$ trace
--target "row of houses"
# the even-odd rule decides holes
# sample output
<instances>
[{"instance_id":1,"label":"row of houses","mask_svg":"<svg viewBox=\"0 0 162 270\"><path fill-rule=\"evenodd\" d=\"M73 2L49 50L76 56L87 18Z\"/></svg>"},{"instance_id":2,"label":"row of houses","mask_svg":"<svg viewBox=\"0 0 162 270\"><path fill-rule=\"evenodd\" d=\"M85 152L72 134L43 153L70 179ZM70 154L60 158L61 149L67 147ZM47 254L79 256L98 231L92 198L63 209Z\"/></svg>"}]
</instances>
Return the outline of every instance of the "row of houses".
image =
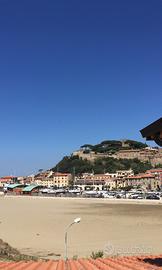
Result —
<instances>
[{"instance_id":1,"label":"row of houses","mask_svg":"<svg viewBox=\"0 0 162 270\"><path fill-rule=\"evenodd\" d=\"M3 188L8 185L14 184L25 185L23 187L32 185L44 187L62 188L66 188L72 185L72 184L76 187L80 188L82 190L89 189L98 190L107 189L111 190L130 187L139 188L145 190L161 190L162 186L162 169L153 169L149 170L142 174L134 175L133 170L128 170L118 171L114 174L110 173L101 174L85 173L78 177L74 177L69 173L64 173L48 171L43 172L35 176L23 177L5 176L7 177L0 178L0 187Z\"/></svg>"},{"instance_id":2,"label":"row of houses","mask_svg":"<svg viewBox=\"0 0 162 270\"><path fill-rule=\"evenodd\" d=\"M125 178L112 178L105 180L104 180L78 179L75 183L77 187L84 189L82 190L89 189L93 189L100 190L105 189L112 190L125 188L130 187L136 188L144 190L160 190L162 186L162 180L149 173L144 173L146 174L135 175L137 176L132 176Z\"/></svg>"},{"instance_id":3,"label":"row of houses","mask_svg":"<svg viewBox=\"0 0 162 270\"><path fill-rule=\"evenodd\" d=\"M45 171L37 175L36 176L32 175L28 177L23 177L7 176L0 178L0 187L2 188L6 186L8 184L14 184L14 183L27 185L32 184L41 185L39 186L48 187L67 187L72 179L72 175L69 173L62 173L49 171Z\"/></svg>"}]
</instances>

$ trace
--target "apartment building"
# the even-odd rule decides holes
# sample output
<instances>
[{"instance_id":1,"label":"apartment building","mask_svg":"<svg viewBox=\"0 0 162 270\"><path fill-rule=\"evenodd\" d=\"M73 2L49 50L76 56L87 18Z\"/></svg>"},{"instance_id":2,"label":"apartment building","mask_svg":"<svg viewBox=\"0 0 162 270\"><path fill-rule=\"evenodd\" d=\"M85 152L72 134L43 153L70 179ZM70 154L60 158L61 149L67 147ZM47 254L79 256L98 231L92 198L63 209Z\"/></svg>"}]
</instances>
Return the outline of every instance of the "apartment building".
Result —
<instances>
[{"instance_id":1,"label":"apartment building","mask_svg":"<svg viewBox=\"0 0 162 270\"><path fill-rule=\"evenodd\" d=\"M109 176L109 178L120 178L121 179L129 176L133 176L134 174L133 170L131 169L127 170L118 170L114 173L106 173L105 175Z\"/></svg>"},{"instance_id":2,"label":"apartment building","mask_svg":"<svg viewBox=\"0 0 162 270\"><path fill-rule=\"evenodd\" d=\"M96 180L106 180L110 178L111 177L107 174L83 174L81 177L81 179Z\"/></svg>"},{"instance_id":3,"label":"apartment building","mask_svg":"<svg viewBox=\"0 0 162 270\"><path fill-rule=\"evenodd\" d=\"M34 182L39 185L46 187L67 187L72 178L72 175L69 173L64 173L54 172L48 177L41 177L39 176L35 178Z\"/></svg>"},{"instance_id":4,"label":"apartment building","mask_svg":"<svg viewBox=\"0 0 162 270\"><path fill-rule=\"evenodd\" d=\"M161 188L162 186L162 168L158 169L159 168L155 169L151 169L146 172L147 173L154 175L156 179L159 179Z\"/></svg>"},{"instance_id":5,"label":"apartment building","mask_svg":"<svg viewBox=\"0 0 162 270\"><path fill-rule=\"evenodd\" d=\"M139 174L134 176L130 176L124 180L124 186L130 186L142 188L142 189L148 191L146 190L151 190L155 191L160 189L161 187L161 183L160 179L159 179L154 175L150 173L146 173L142 174Z\"/></svg>"},{"instance_id":6,"label":"apartment building","mask_svg":"<svg viewBox=\"0 0 162 270\"><path fill-rule=\"evenodd\" d=\"M18 181L17 178L18 177L12 176L5 176L1 178L0 179L0 187L3 187L8 184L14 183Z\"/></svg>"},{"instance_id":7,"label":"apartment building","mask_svg":"<svg viewBox=\"0 0 162 270\"><path fill-rule=\"evenodd\" d=\"M154 175L158 178L162 178L162 168L157 169L159 168L155 169L151 169L146 171L146 173L149 173Z\"/></svg>"},{"instance_id":8,"label":"apartment building","mask_svg":"<svg viewBox=\"0 0 162 270\"><path fill-rule=\"evenodd\" d=\"M75 187L80 188L82 190L102 190L105 185L105 181L104 180L100 180L84 179L78 179L75 183Z\"/></svg>"}]
</instances>

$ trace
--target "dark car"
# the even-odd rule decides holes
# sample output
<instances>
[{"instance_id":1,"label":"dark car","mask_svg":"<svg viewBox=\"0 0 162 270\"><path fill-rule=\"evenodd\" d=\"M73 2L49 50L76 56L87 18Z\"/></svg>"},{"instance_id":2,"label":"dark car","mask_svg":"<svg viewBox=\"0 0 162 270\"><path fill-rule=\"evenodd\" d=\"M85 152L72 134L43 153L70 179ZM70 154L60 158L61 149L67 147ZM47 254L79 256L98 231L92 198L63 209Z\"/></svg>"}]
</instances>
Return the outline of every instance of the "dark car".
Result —
<instances>
[{"instance_id":1,"label":"dark car","mask_svg":"<svg viewBox=\"0 0 162 270\"><path fill-rule=\"evenodd\" d=\"M147 194L146 199L155 200L160 200L160 197L156 195L148 195Z\"/></svg>"}]
</instances>

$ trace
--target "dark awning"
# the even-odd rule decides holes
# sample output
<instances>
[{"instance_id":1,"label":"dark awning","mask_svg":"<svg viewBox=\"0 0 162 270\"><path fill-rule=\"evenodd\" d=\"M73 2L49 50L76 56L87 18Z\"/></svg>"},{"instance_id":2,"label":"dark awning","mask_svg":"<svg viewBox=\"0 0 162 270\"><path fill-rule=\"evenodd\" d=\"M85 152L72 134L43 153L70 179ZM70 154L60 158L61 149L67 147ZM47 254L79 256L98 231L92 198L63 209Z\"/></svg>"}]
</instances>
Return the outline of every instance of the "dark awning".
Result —
<instances>
[{"instance_id":1,"label":"dark awning","mask_svg":"<svg viewBox=\"0 0 162 270\"><path fill-rule=\"evenodd\" d=\"M147 139L145 140L154 140L158 145L162 146L162 118L159 118L159 119L147 126L141 130L140 131L143 137Z\"/></svg>"}]
</instances>

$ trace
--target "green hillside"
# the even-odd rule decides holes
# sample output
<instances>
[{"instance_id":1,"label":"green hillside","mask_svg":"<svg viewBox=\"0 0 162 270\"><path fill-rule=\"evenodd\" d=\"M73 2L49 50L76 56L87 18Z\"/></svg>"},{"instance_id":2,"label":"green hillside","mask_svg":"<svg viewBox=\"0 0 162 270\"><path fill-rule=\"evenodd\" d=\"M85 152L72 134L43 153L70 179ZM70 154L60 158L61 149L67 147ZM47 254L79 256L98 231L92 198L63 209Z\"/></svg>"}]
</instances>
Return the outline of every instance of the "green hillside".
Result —
<instances>
[{"instance_id":1,"label":"green hillside","mask_svg":"<svg viewBox=\"0 0 162 270\"><path fill-rule=\"evenodd\" d=\"M117 171L115 170L127 170L131 168L134 170L135 174L140 173L152 168L152 167L151 163L147 162L141 162L140 160L136 159L116 159L111 157L105 158L96 159L93 163L89 161L85 160L82 159L77 156L66 156L51 170L55 171L64 172L74 173L74 170L76 175L79 174L87 172L92 173L90 172L99 173L104 173L108 172L113 173Z\"/></svg>"}]
</instances>

